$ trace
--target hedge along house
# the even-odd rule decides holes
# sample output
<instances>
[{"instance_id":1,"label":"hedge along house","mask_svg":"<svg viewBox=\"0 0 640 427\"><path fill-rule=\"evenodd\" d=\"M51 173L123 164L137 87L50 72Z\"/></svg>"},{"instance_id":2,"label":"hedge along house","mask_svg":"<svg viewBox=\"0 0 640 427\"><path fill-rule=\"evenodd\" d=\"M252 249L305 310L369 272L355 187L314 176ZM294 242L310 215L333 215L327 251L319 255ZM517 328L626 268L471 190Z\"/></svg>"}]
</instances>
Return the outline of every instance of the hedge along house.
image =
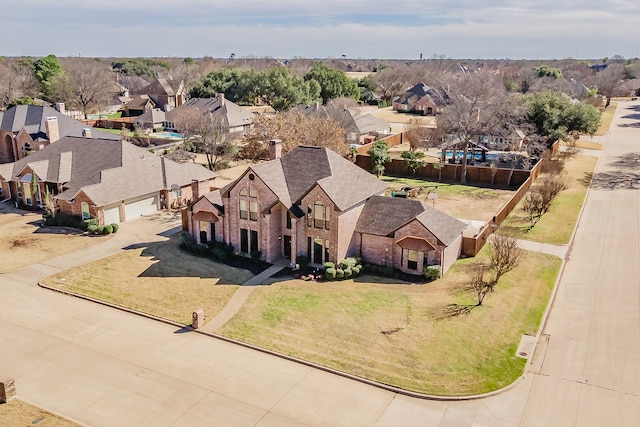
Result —
<instances>
[{"instance_id":1,"label":"hedge along house","mask_svg":"<svg viewBox=\"0 0 640 427\"><path fill-rule=\"evenodd\" d=\"M162 209L183 206L213 188L215 174L200 165L191 163L180 164L158 156L125 141L66 137L16 162L0 165L1 199L13 201L24 207L35 209L40 206L47 192L55 197L60 212L85 218L97 218L101 224L125 222Z\"/></svg>"},{"instance_id":2,"label":"hedge along house","mask_svg":"<svg viewBox=\"0 0 640 427\"><path fill-rule=\"evenodd\" d=\"M416 201L381 196L386 187L385 183L327 148L299 146L280 158L279 140L270 141L271 161L249 167L238 179L222 189L205 194L190 205L186 211L188 230L200 244L215 240L232 245L237 253L258 256L270 263L285 257L294 265L298 256L306 256L312 265L320 266L327 261L337 262L347 257L360 254L366 262L393 267L411 274L422 274L423 266L436 264L445 272L461 253L462 233L466 225L456 219Z\"/></svg>"}]
</instances>

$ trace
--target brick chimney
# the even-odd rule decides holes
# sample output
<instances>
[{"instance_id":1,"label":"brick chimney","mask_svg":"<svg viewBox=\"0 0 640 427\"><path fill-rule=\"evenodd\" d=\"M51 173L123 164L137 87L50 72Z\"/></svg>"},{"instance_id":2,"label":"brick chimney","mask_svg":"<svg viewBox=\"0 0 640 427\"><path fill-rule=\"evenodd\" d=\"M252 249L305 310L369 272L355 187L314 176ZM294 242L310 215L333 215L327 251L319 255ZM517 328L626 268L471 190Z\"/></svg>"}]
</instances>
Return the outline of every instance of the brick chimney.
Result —
<instances>
[{"instance_id":1,"label":"brick chimney","mask_svg":"<svg viewBox=\"0 0 640 427\"><path fill-rule=\"evenodd\" d=\"M198 180L194 179L193 179L191 183L192 196L192 200L195 201L199 198L199 184Z\"/></svg>"},{"instance_id":2,"label":"brick chimney","mask_svg":"<svg viewBox=\"0 0 640 427\"><path fill-rule=\"evenodd\" d=\"M220 100L220 105L221 107L225 105L225 97L224 93L219 93L218 96Z\"/></svg>"},{"instance_id":3,"label":"brick chimney","mask_svg":"<svg viewBox=\"0 0 640 427\"><path fill-rule=\"evenodd\" d=\"M281 157L282 147L281 140L277 139L273 139L269 141L269 152L270 160L272 160L277 159Z\"/></svg>"},{"instance_id":4,"label":"brick chimney","mask_svg":"<svg viewBox=\"0 0 640 427\"><path fill-rule=\"evenodd\" d=\"M45 123L45 129L49 143L53 143L60 139L58 121L57 117L53 116L51 117L47 117Z\"/></svg>"},{"instance_id":5,"label":"brick chimney","mask_svg":"<svg viewBox=\"0 0 640 427\"><path fill-rule=\"evenodd\" d=\"M67 113L66 112L65 103L61 102L57 102L59 103L56 103L55 109L59 112L63 114Z\"/></svg>"},{"instance_id":6,"label":"brick chimney","mask_svg":"<svg viewBox=\"0 0 640 427\"><path fill-rule=\"evenodd\" d=\"M92 137L91 132L91 128L83 128L82 131L82 136L85 138L90 138Z\"/></svg>"}]
</instances>

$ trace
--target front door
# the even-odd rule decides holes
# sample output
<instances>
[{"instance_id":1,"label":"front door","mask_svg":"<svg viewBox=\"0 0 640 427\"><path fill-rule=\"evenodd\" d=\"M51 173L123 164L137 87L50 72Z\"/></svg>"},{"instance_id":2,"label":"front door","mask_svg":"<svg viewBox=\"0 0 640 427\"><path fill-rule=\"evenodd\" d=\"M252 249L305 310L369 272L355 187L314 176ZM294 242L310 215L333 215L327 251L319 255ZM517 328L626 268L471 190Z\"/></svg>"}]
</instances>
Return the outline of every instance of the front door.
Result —
<instances>
[{"instance_id":1,"label":"front door","mask_svg":"<svg viewBox=\"0 0 640 427\"><path fill-rule=\"evenodd\" d=\"M322 264L323 262L323 243L322 239L316 238L313 243L313 258L312 262L315 264Z\"/></svg>"},{"instance_id":2,"label":"front door","mask_svg":"<svg viewBox=\"0 0 640 427\"><path fill-rule=\"evenodd\" d=\"M290 259L291 257L291 236L287 235L284 235L284 239L283 243L284 245L283 249L285 257Z\"/></svg>"}]
</instances>

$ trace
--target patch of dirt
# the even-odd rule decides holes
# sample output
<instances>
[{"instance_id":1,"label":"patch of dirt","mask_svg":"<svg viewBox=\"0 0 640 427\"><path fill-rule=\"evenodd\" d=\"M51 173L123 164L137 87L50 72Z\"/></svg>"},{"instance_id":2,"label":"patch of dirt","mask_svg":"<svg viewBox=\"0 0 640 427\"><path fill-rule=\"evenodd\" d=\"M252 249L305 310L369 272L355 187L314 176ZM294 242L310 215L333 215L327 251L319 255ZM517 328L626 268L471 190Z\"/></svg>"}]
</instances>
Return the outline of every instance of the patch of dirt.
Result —
<instances>
[{"instance_id":1,"label":"patch of dirt","mask_svg":"<svg viewBox=\"0 0 640 427\"><path fill-rule=\"evenodd\" d=\"M11 248L13 249L22 247L26 247L34 245L38 242L38 239L34 236L23 236L25 237L20 237L11 241Z\"/></svg>"},{"instance_id":2,"label":"patch of dirt","mask_svg":"<svg viewBox=\"0 0 640 427\"><path fill-rule=\"evenodd\" d=\"M0 404L0 418L2 426L29 426L33 425L44 426L69 427L74 427L79 425L67 419L35 406L18 399L14 399L7 403Z\"/></svg>"}]
</instances>

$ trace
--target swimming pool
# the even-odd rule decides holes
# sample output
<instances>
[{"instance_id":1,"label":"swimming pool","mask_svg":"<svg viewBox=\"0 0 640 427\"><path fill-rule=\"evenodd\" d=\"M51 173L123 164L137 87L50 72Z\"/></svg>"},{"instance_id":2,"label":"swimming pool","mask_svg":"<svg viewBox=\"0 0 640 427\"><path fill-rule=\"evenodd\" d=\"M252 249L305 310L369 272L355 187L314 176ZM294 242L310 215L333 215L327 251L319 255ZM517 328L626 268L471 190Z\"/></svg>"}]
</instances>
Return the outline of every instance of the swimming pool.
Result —
<instances>
[{"instance_id":1,"label":"swimming pool","mask_svg":"<svg viewBox=\"0 0 640 427\"><path fill-rule=\"evenodd\" d=\"M183 135L179 133L173 132L157 132L153 133L154 138L155 137L164 138L178 139L182 139Z\"/></svg>"},{"instance_id":2,"label":"swimming pool","mask_svg":"<svg viewBox=\"0 0 640 427\"><path fill-rule=\"evenodd\" d=\"M480 161L482 160L482 154L476 153L475 155L471 152L467 152L467 159L472 159ZM486 160L489 161L496 159L499 155L495 153L486 153L485 156ZM462 158L464 153L463 151L456 151L455 154L456 158ZM446 151L446 159L451 159L454 153L450 151ZM438 157L442 157L442 151L437 152Z\"/></svg>"}]
</instances>

